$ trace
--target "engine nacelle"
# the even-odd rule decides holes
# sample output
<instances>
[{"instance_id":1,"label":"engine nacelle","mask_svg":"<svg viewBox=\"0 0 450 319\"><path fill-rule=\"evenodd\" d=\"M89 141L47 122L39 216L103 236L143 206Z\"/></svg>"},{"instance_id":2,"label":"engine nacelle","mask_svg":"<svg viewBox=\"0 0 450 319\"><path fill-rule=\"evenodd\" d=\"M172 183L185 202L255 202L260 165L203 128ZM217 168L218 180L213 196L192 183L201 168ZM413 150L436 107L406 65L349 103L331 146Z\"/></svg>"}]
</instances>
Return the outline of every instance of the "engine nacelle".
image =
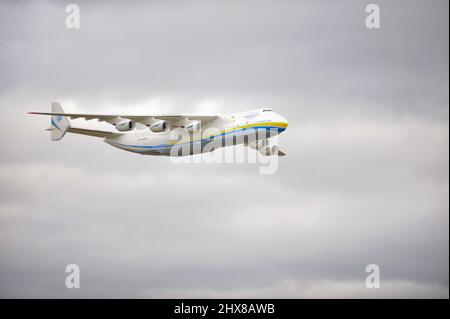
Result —
<instances>
[{"instance_id":1,"label":"engine nacelle","mask_svg":"<svg viewBox=\"0 0 450 319\"><path fill-rule=\"evenodd\" d=\"M197 121L193 120L195 121L190 121L190 122L182 126L184 128L189 132L191 133L200 130L201 126L201 122L199 121Z\"/></svg>"},{"instance_id":2,"label":"engine nacelle","mask_svg":"<svg viewBox=\"0 0 450 319\"><path fill-rule=\"evenodd\" d=\"M168 123L166 121L162 120L156 120L158 121L154 121L150 126L150 130L153 132L162 132L166 131L167 127L168 127Z\"/></svg>"},{"instance_id":3,"label":"engine nacelle","mask_svg":"<svg viewBox=\"0 0 450 319\"><path fill-rule=\"evenodd\" d=\"M261 154L269 156L270 155L277 155L279 151L279 149L277 145L268 145L267 147L260 150L259 150Z\"/></svg>"},{"instance_id":4,"label":"engine nacelle","mask_svg":"<svg viewBox=\"0 0 450 319\"><path fill-rule=\"evenodd\" d=\"M115 126L118 131L130 131L134 129L136 125L135 121L129 120L123 120L123 121L116 123Z\"/></svg>"}]
</instances>

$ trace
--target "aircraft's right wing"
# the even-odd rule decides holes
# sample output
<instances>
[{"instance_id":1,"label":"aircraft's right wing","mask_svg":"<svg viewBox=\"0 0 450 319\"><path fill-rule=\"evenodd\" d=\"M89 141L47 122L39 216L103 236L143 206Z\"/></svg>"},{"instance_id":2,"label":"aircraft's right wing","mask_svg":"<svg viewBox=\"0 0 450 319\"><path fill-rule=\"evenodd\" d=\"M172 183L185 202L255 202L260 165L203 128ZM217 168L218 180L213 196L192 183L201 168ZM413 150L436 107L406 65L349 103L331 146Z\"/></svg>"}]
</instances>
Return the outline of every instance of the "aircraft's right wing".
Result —
<instances>
[{"instance_id":1,"label":"aircraft's right wing","mask_svg":"<svg viewBox=\"0 0 450 319\"><path fill-rule=\"evenodd\" d=\"M68 117L71 119L83 118L87 120L92 120L96 119L100 122L104 121L110 123L114 124L123 119L127 119L131 120L147 125L158 119L168 121L171 125L176 126L175 123L180 123L184 120L194 120L201 121L203 124L212 120L216 119L219 115L206 115L184 114L164 114L136 115L114 114L94 114L74 113L52 112L29 112L29 114L47 115L54 116L61 116Z\"/></svg>"},{"instance_id":2,"label":"aircraft's right wing","mask_svg":"<svg viewBox=\"0 0 450 319\"><path fill-rule=\"evenodd\" d=\"M145 125L151 125L158 120L163 120L169 122L170 127L184 127L188 121L199 121L203 124L219 117L219 115L200 115L178 114L160 114L138 115L110 114L96 114L74 113L65 113L60 104L56 102L52 102L51 107L51 112L29 112L29 114L47 115L51 116L51 126L48 130L52 132L51 139L54 140L58 140L62 139L65 133L68 132L98 137L113 137L124 133L116 132L112 132L72 127L68 119L74 119L83 118L87 120L92 120L96 119L100 122L104 121L114 125L116 125L125 120L138 122Z\"/></svg>"}]
</instances>

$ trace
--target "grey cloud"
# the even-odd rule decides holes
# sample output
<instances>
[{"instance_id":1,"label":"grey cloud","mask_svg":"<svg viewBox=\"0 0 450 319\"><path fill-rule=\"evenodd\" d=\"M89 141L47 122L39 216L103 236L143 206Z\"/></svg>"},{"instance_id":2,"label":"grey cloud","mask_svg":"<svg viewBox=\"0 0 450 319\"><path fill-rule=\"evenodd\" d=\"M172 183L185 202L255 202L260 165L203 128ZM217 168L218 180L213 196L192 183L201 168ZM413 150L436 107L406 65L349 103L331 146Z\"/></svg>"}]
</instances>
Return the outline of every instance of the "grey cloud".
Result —
<instances>
[{"instance_id":1,"label":"grey cloud","mask_svg":"<svg viewBox=\"0 0 450 319\"><path fill-rule=\"evenodd\" d=\"M382 28L375 31L364 28L364 4L358 1L333 2L321 1L133 2L126 6L120 2L81 2L81 29L76 31L64 29L64 5L54 1L0 3L0 31L1 45L0 112L3 122L0 128L0 297L287 297L448 298L448 164L449 160L448 107L448 2L379 2L382 12ZM234 112L269 105L289 119L289 129L278 138L288 156L280 160L277 174L259 176L256 164L174 164L167 158L154 158L118 151L98 139L69 135L57 143L47 141L47 119L27 116L25 111L46 110L53 99L61 102L67 111L144 113L149 112ZM81 265L81 290L69 290L64 287L65 266L71 262ZM383 275L380 290L364 288L366 264L379 263Z\"/></svg>"}]
</instances>

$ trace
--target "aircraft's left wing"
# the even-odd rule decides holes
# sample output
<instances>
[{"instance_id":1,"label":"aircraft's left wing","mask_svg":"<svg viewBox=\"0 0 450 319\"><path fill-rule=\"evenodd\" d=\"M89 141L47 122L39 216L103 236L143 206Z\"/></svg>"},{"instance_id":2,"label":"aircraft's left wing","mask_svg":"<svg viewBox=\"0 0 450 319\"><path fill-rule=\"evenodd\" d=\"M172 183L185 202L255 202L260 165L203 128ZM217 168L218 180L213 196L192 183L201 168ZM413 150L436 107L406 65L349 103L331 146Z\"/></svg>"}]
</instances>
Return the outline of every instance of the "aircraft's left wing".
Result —
<instances>
[{"instance_id":1,"label":"aircraft's left wing","mask_svg":"<svg viewBox=\"0 0 450 319\"><path fill-rule=\"evenodd\" d=\"M69 127L67 132L78 134L92 136L96 137L111 138L120 135L120 133L106 131L98 130L87 129L81 128Z\"/></svg>"}]
</instances>

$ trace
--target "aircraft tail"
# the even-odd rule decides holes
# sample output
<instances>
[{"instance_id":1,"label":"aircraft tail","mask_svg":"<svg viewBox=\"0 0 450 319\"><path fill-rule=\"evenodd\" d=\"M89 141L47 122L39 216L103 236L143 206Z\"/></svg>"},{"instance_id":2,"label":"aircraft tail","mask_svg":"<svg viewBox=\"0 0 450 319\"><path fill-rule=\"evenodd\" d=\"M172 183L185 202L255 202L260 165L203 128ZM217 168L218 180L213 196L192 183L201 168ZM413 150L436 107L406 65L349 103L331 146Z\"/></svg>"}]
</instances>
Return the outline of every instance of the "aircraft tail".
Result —
<instances>
[{"instance_id":1,"label":"aircraft tail","mask_svg":"<svg viewBox=\"0 0 450 319\"><path fill-rule=\"evenodd\" d=\"M64 112L60 104L56 102L52 102L51 107L52 114L53 113L60 113L56 115L51 116L51 127L47 130L51 132L51 140L53 141L57 141L62 139L67 131L68 131L70 127L70 123L67 117L66 116L58 115L64 113Z\"/></svg>"}]
</instances>

